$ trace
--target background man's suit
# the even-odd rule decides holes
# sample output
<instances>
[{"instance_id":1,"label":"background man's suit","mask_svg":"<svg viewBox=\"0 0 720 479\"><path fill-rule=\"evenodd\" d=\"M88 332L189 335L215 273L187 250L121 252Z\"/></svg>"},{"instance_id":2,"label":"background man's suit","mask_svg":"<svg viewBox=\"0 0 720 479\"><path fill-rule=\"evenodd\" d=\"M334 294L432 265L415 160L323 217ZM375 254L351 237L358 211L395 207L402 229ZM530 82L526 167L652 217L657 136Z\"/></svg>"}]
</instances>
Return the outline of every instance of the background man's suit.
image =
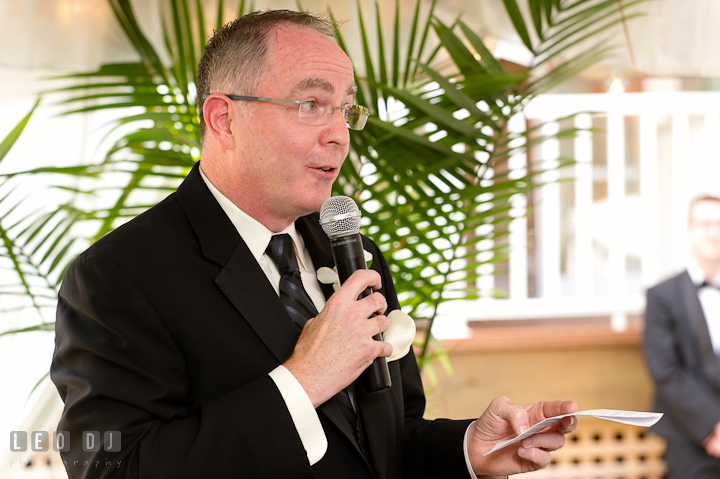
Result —
<instances>
[{"instance_id":1,"label":"background man's suit","mask_svg":"<svg viewBox=\"0 0 720 479\"><path fill-rule=\"evenodd\" d=\"M356 386L358 408L370 448L369 461L359 452L351 431L345 430L333 400L319 407L319 415L328 440L328 452L312 468L281 395L268 373L288 358L300 333L243 241L202 180L196 164L178 191L144 214L99 241L76 259L67 272L60 294L56 330L56 349L50 374L66 404L58 429L71 431L71 451L64 454L71 477L98 477L113 474L124 477L159 478L163 477L332 478L468 477L462 442L469 421L423 421L425 401L414 355L389 364L393 387L382 393L368 394ZM329 243L314 214L295 222L316 267L333 266ZM122 452L82 453L81 431L113 431L122 431ZM364 238L364 248L374 255L373 268L381 274L389 311L399 308L388 266L374 243ZM331 286L322 286L326 297L333 293ZM120 468L103 465L121 460Z\"/></svg>"},{"instance_id":2,"label":"background man's suit","mask_svg":"<svg viewBox=\"0 0 720 479\"><path fill-rule=\"evenodd\" d=\"M643 348L647 363L657 388L654 410L666 414L651 430L667 439L670 444L666 458L669 468L667 479L720 477L720 459L710 457L701 446L702 441L710 434L720 418L720 359L714 353L707 325L697 293L697 286L693 284L687 273L683 273L650 289L647 294L646 328Z\"/></svg>"}]
</instances>

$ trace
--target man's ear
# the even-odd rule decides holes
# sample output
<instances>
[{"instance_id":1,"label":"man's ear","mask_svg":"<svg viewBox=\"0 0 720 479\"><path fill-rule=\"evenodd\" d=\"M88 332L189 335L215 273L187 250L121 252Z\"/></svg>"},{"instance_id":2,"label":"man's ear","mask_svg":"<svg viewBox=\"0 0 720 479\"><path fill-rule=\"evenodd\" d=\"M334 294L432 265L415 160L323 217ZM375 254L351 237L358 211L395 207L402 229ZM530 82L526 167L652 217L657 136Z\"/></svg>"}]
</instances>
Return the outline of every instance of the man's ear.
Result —
<instances>
[{"instance_id":1,"label":"man's ear","mask_svg":"<svg viewBox=\"0 0 720 479\"><path fill-rule=\"evenodd\" d=\"M227 150L232 150L234 146L233 139L233 133L231 129L232 123L236 117L233 112L231 102L226 96L215 93L206 98L203 105L203 115L206 126L206 134L211 135L218 144L223 148Z\"/></svg>"}]
</instances>

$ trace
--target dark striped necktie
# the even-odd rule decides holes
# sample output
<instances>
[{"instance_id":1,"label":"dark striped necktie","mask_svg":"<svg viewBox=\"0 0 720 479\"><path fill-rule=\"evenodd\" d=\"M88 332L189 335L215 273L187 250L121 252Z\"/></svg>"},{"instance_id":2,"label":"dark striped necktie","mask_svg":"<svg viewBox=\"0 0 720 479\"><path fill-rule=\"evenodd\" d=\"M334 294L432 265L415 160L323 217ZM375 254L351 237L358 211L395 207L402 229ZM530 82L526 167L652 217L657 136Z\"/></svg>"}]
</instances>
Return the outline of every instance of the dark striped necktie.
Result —
<instances>
[{"instance_id":1,"label":"dark striped necktie","mask_svg":"<svg viewBox=\"0 0 720 479\"><path fill-rule=\"evenodd\" d=\"M303 286L292 239L288 234L272 235L266 252L274 262L281 276L279 284L279 294L282 302L292 319L302 327L308 320L318 315L317 309Z\"/></svg>"},{"instance_id":2,"label":"dark striped necktie","mask_svg":"<svg viewBox=\"0 0 720 479\"><path fill-rule=\"evenodd\" d=\"M292 238L287 234L280 234L272 236L266 252L275 263L281 276L279 286L279 294L282 302L292 319L302 327L308 320L317 316L318 312L302 283L297 259ZM342 390L335 396L343 405L343 412L356 429L358 436L358 443L363 444L358 420L355 415L353 407L348 394L346 390Z\"/></svg>"}]
</instances>

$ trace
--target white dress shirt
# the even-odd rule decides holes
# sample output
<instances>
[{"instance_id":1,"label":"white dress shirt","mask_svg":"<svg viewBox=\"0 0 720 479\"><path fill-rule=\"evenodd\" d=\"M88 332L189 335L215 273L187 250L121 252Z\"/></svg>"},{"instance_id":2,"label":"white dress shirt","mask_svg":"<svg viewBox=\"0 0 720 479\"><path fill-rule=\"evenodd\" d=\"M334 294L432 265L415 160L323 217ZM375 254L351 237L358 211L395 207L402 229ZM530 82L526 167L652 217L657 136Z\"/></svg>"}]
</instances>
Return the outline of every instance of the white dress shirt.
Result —
<instances>
[{"instance_id":1,"label":"white dress shirt","mask_svg":"<svg viewBox=\"0 0 720 479\"><path fill-rule=\"evenodd\" d=\"M289 370L281 365L269 373L283 397L307 454L310 465L317 463L327 451L328 443L317 413L305 391ZM280 274L274 262L265 252L273 233L256 220L241 210L218 190L207 178L200 167L199 171L203 180L246 244L278 294L279 288ZM278 234L286 233L290 235L294 243L303 285L318 311L322 310L326 302L318 281L312 260L301 236L297 233L294 223ZM477 479L470 464L467 447L468 428L465 434L463 449L467 467L471 479ZM354 407L354 391L349 387L349 394Z\"/></svg>"},{"instance_id":2,"label":"white dress shirt","mask_svg":"<svg viewBox=\"0 0 720 479\"><path fill-rule=\"evenodd\" d=\"M687 272L694 285L699 286L706 281L713 286L700 287L697 292L707 324L710 336L715 354L720 356L720 274L711 279L707 280L703 271L696 261L691 260L687 268Z\"/></svg>"}]
</instances>

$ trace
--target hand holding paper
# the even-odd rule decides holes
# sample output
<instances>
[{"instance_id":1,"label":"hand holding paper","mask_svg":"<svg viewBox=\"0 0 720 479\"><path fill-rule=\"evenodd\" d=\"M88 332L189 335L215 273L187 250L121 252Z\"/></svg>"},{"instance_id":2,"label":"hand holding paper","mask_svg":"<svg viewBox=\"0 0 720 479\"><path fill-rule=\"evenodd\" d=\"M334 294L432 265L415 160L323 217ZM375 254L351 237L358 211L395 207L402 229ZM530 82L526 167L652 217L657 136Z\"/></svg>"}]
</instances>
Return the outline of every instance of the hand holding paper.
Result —
<instances>
[{"instance_id":1,"label":"hand holding paper","mask_svg":"<svg viewBox=\"0 0 720 479\"><path fill-rule=\"evenodd\" d=\"M534 471L546 467L551 461L550 452L561 448L565 443L565 435L574 431L577 426L577 416L589 415L600 418L633 425L647 427L657 422L663 414L602 409L579 411L576 403L571 401L541 401L525 406L517 406L504 396L493 400L482 416L469 427L467 434L467 452L470 466L476 474L486 474L502 476Z\"/></svg>"},{"instance_id":2,"label":"hand holding paper","mask_svg":"<svg viewBox=\"0 0 720 479\"><path fill-rule=\"evenodd\" d=\"M551 417L537 423L523 433L512 439L497 443L491 450L484 454L485 456L524 439L531 436L556 423L565 417L586 415L631 425L646 427L652 426L662 417L662 413L637 412L632 411L601 409L594 409L559 415Z\"/></svg>"},{"instance_id":3,"label":"hand holding paper","mask_svg":"<svg viewBox=\"0 0 720 479\"><path fill-rule=\"evenodd\" d=\"M503 476L538 470L548 465L551 460L550 452L561 448L565 442L564 435L575 430L577 422L572 415L578 408L574 401L541 401L525 406L518 406L503 396L493 400L482 416L469 427L467 434L467 452L471 468L477 474ZM489 456L484 456L496 443L512 439L529 429L531 425L559 415L565 416L546 430L527 439L523 443Z\"/></svg>"}]
</instances>

